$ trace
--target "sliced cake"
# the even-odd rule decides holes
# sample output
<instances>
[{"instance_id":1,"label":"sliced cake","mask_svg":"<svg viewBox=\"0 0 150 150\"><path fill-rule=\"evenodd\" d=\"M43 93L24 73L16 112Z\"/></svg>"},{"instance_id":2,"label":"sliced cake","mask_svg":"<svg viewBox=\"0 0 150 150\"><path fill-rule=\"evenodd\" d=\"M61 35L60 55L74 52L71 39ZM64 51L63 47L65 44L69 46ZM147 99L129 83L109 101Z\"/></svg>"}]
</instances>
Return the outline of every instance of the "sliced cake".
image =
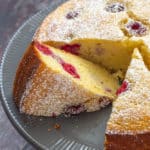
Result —
<instances>
[{"instance_id":1,"label":"sliced cake","mask_svg":"<svg viewBox=\"0 0 150 150\"><path fill-rule=\"evenodd\" d=\"M24 57L20 66L16 77L14 95L19 106L21 111L28 114L43 116L57 116L61 114L77 114L81 112L85 111L89 112L98 110L103 107L104 107L114 100L116 96L116 91L119 86L118 81L115 79L103 68L79 57L52 47L47 46L38 42L34 42L32 46L33 48L28 51ZM22 71L22 66L27 72L26 79L24 79L25 75ZM21 88L20 85L23 86L24 83L24 91L18 92ZM31 50L33 55L35 55L31 57ZM34 63L33 61L34 56ZM36 66L35 62L36 60Z\"/></svg>"},{"instance_id":2,"label":"sliced cake","mask_svg":"<svg viewBox=\"0 0 150 150\"><path fill-rule=\"evenodd\" d=\"M142 42L130 42L129 38L125 35L121 28L121 24L122 20L128 19L127 6L128 2L122 1L118 3L113 1L99 0L94 1L92 0L71 0L61 6L52 13L49 14L37 31L34 37L34 40L40 41L74 54L80 56L96 63L102 64L102 65L111 70L122 70L126 71L127 67L128 67L133 50L133 48Z\"/></svg>"},{"instance_id":3,"label":"sliced cake","mask_svg":"<svg viewBox=\"0 0 150 150\"><path fill-rule=\"evenodd\" d=\"M124 81L121 87L117 92L118 96L117 100L113 103L113 107L111 116L108 122L106 132L106 143L105 141L106 150L140 150L150 150L150 72L145 65L142 57L138 50L136 49L133 54L131 63L129 67Z\"/></svg>"},{"instance_id":4,"label":"sliced cake","mask_svg":"<svg viewBox=\"0 0 150 150\"><path fill-rule=\"evenodd\" d=\"M105 141L106 150L150 150L150 74L150 15L149 11L150 7L150 0L144 0L140 1L134 0L70 0L56 9L56 10L48 15L37 30L32 40L40 42L32 42L28 50L25 54L19 66L15 80L14 89L14 98L21 112L33 115L42 116L57 116L61 114L78 114L85 111L90 112L98 110L112 102L118 96L117 100L113 104L112 113L107 125L106 134L106 143ZM118 80L120 84L125 77L125 79L118 91Z\"/></svg>"},{"instance_id":5,"label":"sliced cake","mask_svg":"<svg viewBox=\"0 0 150 150\"><path fill-rule=\"evenodd\" d=\"M133 52L134 48L138 47L141 51L141 46L147 45L145 38L150 38L150 33L149 26L150 28L149 11L150 1L148 0L141 1L133 0L74 0L70 0L58 8L53 12L49 14L38 29L33 39L52 45L51 46L59 48L66 51L80 56L96 63L101 64L108 69L115 71L121 70L126 72L128 66L130 62L131 56ZM149 58L150 54L149 50L150 48L146 49L146 50L142 48L142 54L146 63L150 64ZM149 41L147 39L147 44Z\"/></svg>"}]
</instances>

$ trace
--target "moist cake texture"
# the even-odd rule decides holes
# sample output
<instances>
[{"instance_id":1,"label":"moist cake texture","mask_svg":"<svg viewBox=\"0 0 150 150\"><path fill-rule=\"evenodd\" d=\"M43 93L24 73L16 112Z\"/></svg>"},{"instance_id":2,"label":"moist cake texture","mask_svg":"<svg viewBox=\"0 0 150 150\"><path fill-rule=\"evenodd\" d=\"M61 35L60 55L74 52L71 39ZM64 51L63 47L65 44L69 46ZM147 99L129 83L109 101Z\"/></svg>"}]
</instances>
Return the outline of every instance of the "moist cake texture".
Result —
<instances>
[{"instance_id":1,"label":"moist cake texture","mask_svg":"<svg viewBox=\"0 0 150 150\"><path fill-rule=\"evenodd\" d=\"M25 87L24 91L21 97L21 101L19 104L20 110L25 113L40 116L53 116L53 115L57 116L61 114L77 114L85 111L89 112L98 110L104 107L110 103L115 99L116 95L116 91L119 86L118 81L107 71L103 68L86 60L79 57L49 46L42 44L38 42L33 42L33 52L39 62L31 76L28 80ZM31 55L25 57L24 64L30 59ZM21 80L22 76L20 76L20 70L18 75L17 80ZM33 65L31 61L30 68ZM19 93L15 93L16 95Z\"/></svg>"}]
</instances>

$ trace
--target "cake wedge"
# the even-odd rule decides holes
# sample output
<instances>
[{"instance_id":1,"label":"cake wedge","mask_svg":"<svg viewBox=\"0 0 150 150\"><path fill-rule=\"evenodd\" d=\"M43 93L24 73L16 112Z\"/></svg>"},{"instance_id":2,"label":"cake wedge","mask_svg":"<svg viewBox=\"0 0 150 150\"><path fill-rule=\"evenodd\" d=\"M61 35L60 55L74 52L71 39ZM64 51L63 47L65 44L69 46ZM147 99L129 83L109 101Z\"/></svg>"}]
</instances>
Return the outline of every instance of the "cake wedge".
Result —
<instances>
[{"instance_id":1,"label":"cake wedge","mask_svg":"<svg viewBox=\"0 0 150 150\"><path fill-rule=\"evenodd\" d=\"M21 112L26 113L31 115L44 116L57 116L61 114L78 114L85 111L89 112L98 110L112 102L116 97L116 91L119 86L118 81L114 78L103 68L77 56L71 54L38 42L33 42L32 47L26 53L19 66L14 86L14 96L19 107ZM24 72L21 71L27 70L26 77ZM21 90L21 85L24 90Z\"/></svg>"},{"instance_id":2,"label":"cake wedge","mask_svg":"<svg viewBox=\"0 0 150 150\"><path fill-rule=\"evenodd\" d=\"M132 60L129 67L124 81L122 85L118 91L117 90L118 97L116 101L114 101L113 106L112 113L107 125L105 146L106 150L127 150L131 149L142 150L150 150L150 71L148 70L138 49L135 49L133 54L132 56Z\"/></svg>"}]
</instances>

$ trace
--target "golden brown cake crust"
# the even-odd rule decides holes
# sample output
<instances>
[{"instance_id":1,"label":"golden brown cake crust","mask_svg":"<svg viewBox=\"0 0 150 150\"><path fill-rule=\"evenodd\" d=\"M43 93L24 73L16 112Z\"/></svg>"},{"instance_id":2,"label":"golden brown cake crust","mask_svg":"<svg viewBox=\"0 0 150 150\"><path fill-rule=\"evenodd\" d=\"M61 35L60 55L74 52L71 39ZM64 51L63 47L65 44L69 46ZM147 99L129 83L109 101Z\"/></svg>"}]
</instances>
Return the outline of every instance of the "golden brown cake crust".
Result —
<instances>
[{"instance_id":1,"label":"golden brown cake crust","mask_svg":"<svg viewBox=\"0 0 150 150\"><path fill-rule=\"evenodd\" d=\"M107 133L106 136L107 141L106 141L105 145L106 149L104 150L150 150L150 133L136 134L130 134L132 135L128 134L127 135L125 134L111 134Z\"/></svg>"},{"instance_id":2,"label":"golden brown cake crust","mask_svg":"<svg viewBox=\"0 0 150 150\"><path fill-rule=\"evenodd\" d=\"M40 62L38 58L36 56L33 50L33 43L31 43L25 53L19 65L17 70L15 79L14 84L14 89L13 91L14 99L18 107L19 107L20 102L22 95L26 88L26 84L28 81L32 76L36 70L40 64ZM25 68L27 69L24 69Z\"/></svg>"}]
</instances>

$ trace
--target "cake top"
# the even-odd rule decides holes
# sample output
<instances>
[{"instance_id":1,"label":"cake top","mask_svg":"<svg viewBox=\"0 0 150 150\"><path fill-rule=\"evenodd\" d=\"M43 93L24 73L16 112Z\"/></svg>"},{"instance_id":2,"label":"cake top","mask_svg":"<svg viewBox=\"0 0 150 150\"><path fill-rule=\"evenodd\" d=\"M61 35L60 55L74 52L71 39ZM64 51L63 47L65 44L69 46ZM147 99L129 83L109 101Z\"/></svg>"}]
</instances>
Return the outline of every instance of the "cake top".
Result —
<instances>
[{"instance_id":1,"label":"cake top","mask_svg":"<svg viewBox=\"0 0 150 150\"><path fill-rule=\"evenodd\" d=\"M131 0L95 0L97 1L91 0L71 0L61 6L52 13L48 15L46 19L45 19L35 35L34 39L40 41L44 42L49 41L57 41L61 42L62 41L69 42L78 39L88 38L92 39L117 40L121 40L126 39L132 36L134 37L138 37L137 39L141 39L139 37L144 37L149 34L150 16L149 10L150 6L150 1L148 0L143 1Z\"/></svg>"},{"instance_id":2,"label":"cake top","mask_svg":"<svg viewBox=\"0 0 150 150\"><path fill-rule=\"evenodd\" d=\"M135 49L133 54L131 63L127 72L125 80L122 85L120 89L118 91L118 95L119 95L118 99L114 102L113 107L112 113L110 119L108 123L107 132L110 134L114 134L118 133L123 134L125 132L129 134L138 133L136 132L141 133L145 132L150 131L150 83L150 73L148 69L146 67L144 63L141 55L137 49Z\"/></svg>"}]
</instances>

